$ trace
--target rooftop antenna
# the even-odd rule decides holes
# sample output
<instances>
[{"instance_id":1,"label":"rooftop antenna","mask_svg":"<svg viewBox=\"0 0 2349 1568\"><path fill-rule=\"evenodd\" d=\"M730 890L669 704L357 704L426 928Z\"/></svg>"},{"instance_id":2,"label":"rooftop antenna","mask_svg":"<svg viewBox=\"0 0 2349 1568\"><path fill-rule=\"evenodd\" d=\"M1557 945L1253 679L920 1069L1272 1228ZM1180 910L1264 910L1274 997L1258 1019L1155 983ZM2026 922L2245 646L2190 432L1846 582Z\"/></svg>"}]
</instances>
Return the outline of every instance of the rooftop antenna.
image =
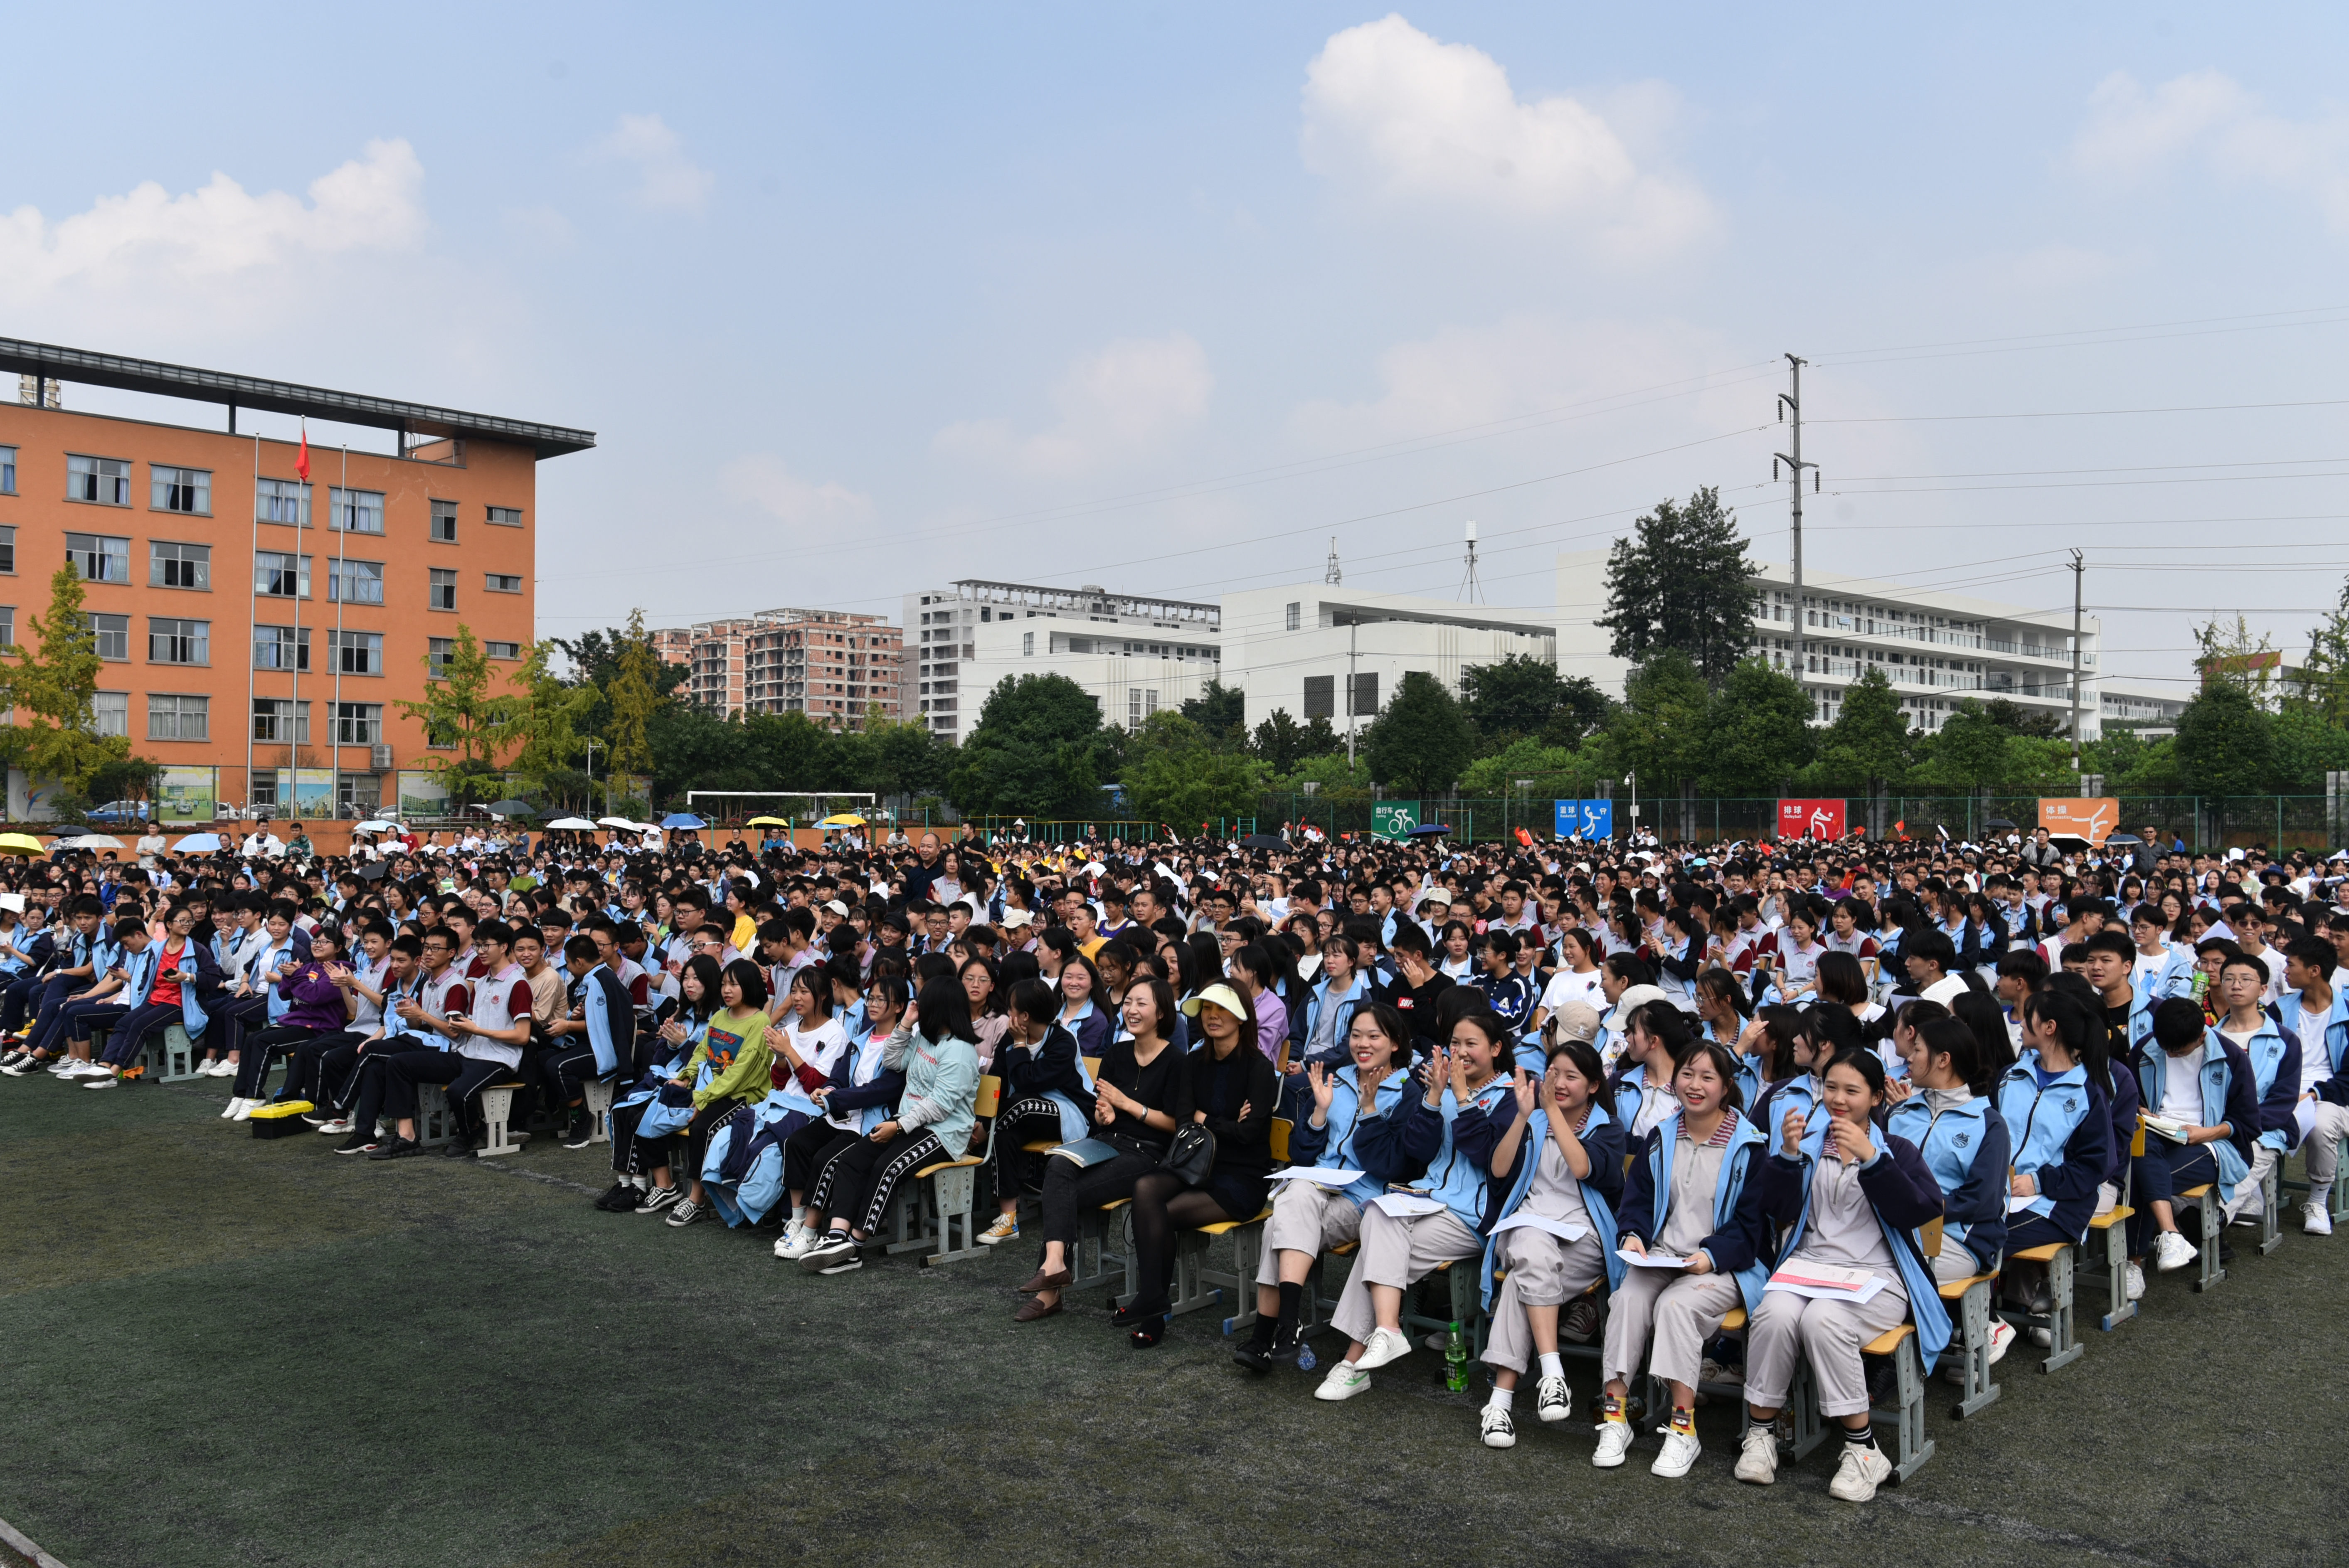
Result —
<instances>
[{"instance_id":1,"label":"rooftop antenna","mask_svg":"<svg viewBox=\"0 0 2349 1568\"><path fill-rule=\"evenodd\" d=\"M1481 583L1478 573L1477 558L1477 525L1473 520L1465 523L1465 569L1459 597L1465 603L1476 603L1481 601Z\"/></svg>"},{"instance_id":2,"label":"rooftop antenna","mask_svg":"<svg viewBox=\"0 0 2349 1568\"><path fill-rule=\"evenodd\" d=\"M1343 582L1335 537L1331 535L1330 545L1325 571L1325 584L1339 585Z\"/></svg>"}]
</instances>

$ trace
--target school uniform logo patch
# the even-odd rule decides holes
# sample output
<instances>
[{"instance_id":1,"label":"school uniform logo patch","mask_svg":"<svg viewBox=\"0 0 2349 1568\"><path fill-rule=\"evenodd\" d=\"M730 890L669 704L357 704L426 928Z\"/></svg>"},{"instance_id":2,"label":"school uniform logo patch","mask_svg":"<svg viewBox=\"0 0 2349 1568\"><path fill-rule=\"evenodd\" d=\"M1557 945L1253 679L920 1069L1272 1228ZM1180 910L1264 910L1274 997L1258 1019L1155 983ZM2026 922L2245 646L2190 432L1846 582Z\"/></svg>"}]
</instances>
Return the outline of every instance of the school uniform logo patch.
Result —
<instances>
[{"instance_id":1,"label":"school uniform logo patch","mask_svg":"<svg viewBox=\"0 0 2349 1568\"><path fill-rule=\"evenodd\" d=\"M1961 1148L1967 1146L1970 1142L1971 1137L1970 1133L1961 1132L1955 1135L1955 1144Z\"/></svg>"}]
</instances>

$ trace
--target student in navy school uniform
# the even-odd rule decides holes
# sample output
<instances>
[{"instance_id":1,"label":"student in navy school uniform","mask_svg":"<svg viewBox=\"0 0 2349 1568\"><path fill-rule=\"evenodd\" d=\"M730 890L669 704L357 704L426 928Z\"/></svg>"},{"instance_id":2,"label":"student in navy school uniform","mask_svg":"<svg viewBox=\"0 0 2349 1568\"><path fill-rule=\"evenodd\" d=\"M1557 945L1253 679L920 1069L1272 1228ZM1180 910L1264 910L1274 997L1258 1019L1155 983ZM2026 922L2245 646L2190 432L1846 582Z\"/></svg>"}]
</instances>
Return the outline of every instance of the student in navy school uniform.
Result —
<instances>
[{"instance_id":1,"label":"student in navy school uniform","mask_svg":"<svg viewBox=\"0 0 2349 1568\"><path fill-rule=\"evenodd\" d=\"M2007 1237L2007 1174L2011 1151L2009 1130L1990 1096L2002 1069L1986 1059L1980 1032L1953 1017L1930 1021L1906 1037L1903 1051L1906 1084L1887 1083L1895 1102L1885 1118L1886 1130L1916 1145L1944 1194L1944 1227L1940 1253L1930 1262L1937 1284L1963 1280L1998 1268ZM2002 1358L2016 1336L2013 1326L1995 1318L1991 1327L1990 1360Z\"/></svg>"},{"instance_id":2,"label":"student in navy school uniform","mask_svg":"<svg viewBox=\"0 0 2349 1568\"><path fill-rule=\"evenodd\" d=\"M2137 1068L2146 1095L2147 1115L2183 1126L2183 1139L2173 1139L2147 1126L2145 1154L2134 1162L2136 1208L2128 1222L2131 1260L2141 1266L2149 1252L2161 1273L2184 1268L2194 1264L2200 1249L2178 1232L2175 1195L2205 1182L2214 1187L2211 1198L2223 1208L2249 1171L2251 1146L2259 1130L2259 1107L2251 1059L2222 1029L2207 1026L2198 1003L2172 997L2155 1008L2151 1038L2137 1053ZM2230 969L2242 975L2241 965L2264 972L2257 960L2240 955L2229 960ZM2261 1013L2260 1023L2273 1027Z\"/></svg>"},{"instance_id":3,"label":"student in navy school uniform","mask_svg":"<svg viewBox=\"0 0 2349 1568\"><path fill-rule=\"evenodd\" d=\"M2009 1181L2010 1212L2008 1255L2054 1242L2081 1245L2111 1160L2113 1130L2105 1085L2112 1077L2104 1055L2106 1036L2100 1022L2075 998L2051 990L2033 994L2023 1005L2024 1046L2015 1066L2003 1076L1997 1093L1997 1109L2010 1129L2012 1173ZM2016 1265L2006 1271L2007 1297L2038 1313L2050 1309L2043 1270Z\"/></svg>"}]
</instances>

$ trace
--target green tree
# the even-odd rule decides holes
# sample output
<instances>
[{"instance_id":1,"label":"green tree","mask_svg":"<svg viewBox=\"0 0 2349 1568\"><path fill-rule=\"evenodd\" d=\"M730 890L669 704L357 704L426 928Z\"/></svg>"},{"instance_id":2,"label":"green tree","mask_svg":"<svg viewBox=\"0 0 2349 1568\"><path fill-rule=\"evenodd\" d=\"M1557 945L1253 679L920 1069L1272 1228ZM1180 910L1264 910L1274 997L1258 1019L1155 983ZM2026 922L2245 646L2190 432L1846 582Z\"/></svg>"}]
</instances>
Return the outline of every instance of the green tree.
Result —
<instances>
[{"instance_id":1,"label":"green tree","mask_svg":"<svg viewBox=\"0 0 2349 1568\"><path fill-rule=\"evenodd\" d=\"M2182 710L2177 724L2176 754L2182 779L2195 794L2208 796L2266 792L2272 779L2275 762L2274 719L2260 707L2252 686L2221 675L2209 685Z\"/></svg>"},{"instance_id":2,"label":"green tree","mask_svg":"<svg viewBox=\"0 0 2349 1568\"><path fill-rule=\"evenodd\" d=\"M597 697L594 688L568 682L552 673L552 659L557 645L549 639L533 644L512 682L521 688L518 696L503 700L502 713L492 727L492 745L499 752L510 746L517 748L509 766L539 789L553 791L570 780L573 761L583 755L587 740L579 728Z\"/></svg>"},{"instance_id":3,"label":"green tree","mask_svg":"<svg viewBox=\"0 0 2349 1568\"><path fill-rule=\"evenodd\" d=\"M1533 779L1530 792L1534 797L1571 795L1578 797L1587 784L1600 774L1597 755L1568 748L1547 745L1538 735L1520 736L1498 751L1472 762L1461 776L1460 788L1464 795L1501 798L1517 792L1517 780Z\"/></svg>"},{"instance_id":4,"label":"green tree","mask_svg":"<svg viewBox=\"0 0 2349 1568\"><path fill-rule=\"evenodd\" d=\"M877 704L872 704L856 729L841 735L838 747L844 786L885 796L916 795L937 791L944 787L947 769L953 756L952 748L921 720L891 721Z\"/></svg>"},{"instance_id":5,"label":"green tree","mask_svg":"<svg viewBox=\"0 0 2349 1568\"><path fill-rule=\"evenodd\" d=\"M1277 774L1288 773L1307 754L1305 748L1306 732L1284 708L1276 708L1255 729L1252 744L1255 754Z\"/></svg>"},{"instance_id":6,"label":"green tree","mask_svg":"<svg viewBox=\"0 0 2349 1568\"><path fill-rule=\"evenodd\" d=\"M605 687L610 713L605 735L611 748L611 768L616 773L644 774L655 770L648 727L657 710L669 704L660 696L661 662L644 626L643 613L633 609L620 644L612 654L612 673Z\"/></svg>"},{"instance_id":7,"label":"green tree","mask_svg":"<svg viewBox=\"0 0 2349 1568\"><path fill-rule=\"evenodd\" d=\"M1986 705L1964 697L1930 742L1926 769L1932 783L1969 790L2006 782L2007 744L2013 732L1998 722Z\"/></svg>"},{"instance_id":8,"label":"green tree","mask_svg":"<svg viewBox=\"0 0 2349 1568\"><path fill-rule=\"evenodd\" d=\"M1906 778L1916 756L1916 741L1898 696L1880 669L1872 666L1847 687L1837 715L1818 738L1817 759L1810 772L1816 788L1862 789L1899 785Z\"/></svg>"},{"instance_id":9,"label":"green tree","mask_svg":"<svg viewBox=\"0 0 2349 1568\"><path fill-rule=\"evenodd\" d=\"M1813 701L1793 675L1774 669L1758 656L1738 663L1711 698L1703 727L1703 764L1700 776L1701 788L1714 794L1736 796L1774 795L1811 759L1814 746Z\"/></svg>"},{"instance_id":10,"label":"green tree","mask_svg":"<svg viewBox=\"0 0 2349 1568\"><path fill-rule=\"evenodd\" d=\"M1497 664L1465 666L1461 675L1462 704L1487 748L1501 748L1520 736L1538 736L1551 747L1572 747L1604 721L1613 704L1588 677L1562 678L1552 662L1526 655L1509 655Z\"/></svg>"},{"instance_id":11,"label":"green tree","mask_svg":"<svg viewBox=\"0 0 2349 1568\"><path fill-rule=\"evenodd\" d=\"M1993 726L2010 735L2045 738L2065 734L2069 728L2067 717L2052 711L2025 708L2006 697L1994 697L1980 705L1982 714Z\"/></svg>"},{"instance_id":12,"label":"green tree","mask_svg":"<svg viewBox=\"0 0 2349 1568\"><path fill-rule=\"evenodd\" d=\"M514 702L491 693L494 674L480 642L466 624L460 622L449 654L442 660L429 653L421 660L429 673L424 701L396 700L396 705L408 716L422 721L432 747L455 750L455 757L431 758L429 765L437 774L456 771L471 777L494 769L514 717Z\"/></svg>"},{"instance_id":13,"label":"green tree","mask_svg":"<svg viewBox=\"0 0 2349 1568\"><path fill-rule=\"evenodd\" d=\"M2334 727L2349 729L2349 581L2344 581L2333 609L2309 633L2309 649L2287 708L2299 708Z\"/></svg>"},{"instance_id":14,"label":"green tree","mask_svg":"<svg viewBox=\"0 0 2349 1568\"><path fill-rule=\"evenodd\" d=\"M1210 677L1199 696L1181 703L1180 715L1196 725L1212 745L1221 748L1237 750L1247 746L1246 696L1242 688L1224 686L1218 678Z\"/></svg>"},{"instance_id":15,"label":"green tree","mask_svg":"<svg viewBox=\"0 0 2349 1568\"><path fill-rule=\"evenodd\" d=\"M1252 814L1269 769L1260 761L1217 747L1206 728L1181 713L1162 711L1150 717L1128 740L1122 776L1132 810L1141 819L1165 823L1188 838L1202 821Z\"/></svg>"},{"instance_id":16,"label":"green tree","mask_svg":"<svg viewBox=\"0 0 2349 1568\"><path fill-rule=\"evenodd\" d=\"M1299 808L1309 813L1314 806L1334 802L1358 802L1370 800L1373 794L1372 779L1367 762L1359 758L1350 764L1341 746L1331 751L1307 756L1291 773L1269 780L1269 789L1300 794L1308 782L1318 787L1310 801L1299 801Z\"/></svg>"},{"instance_id":17,"label":"green tree","mask_svg":"<svg viewBox=\"0 0 2349 1568\"><path fill-rule=\"evenodd\" d=\"M2215 618L2193 629L2199 651L2195 662L2205 686L2226 685L2249 694L2258 707L2271 707L2274 680L2281 660L2267 633L2252 634L2244 616L2239 612L2231 627Z\"/></svg>"},{"instance_id":18,"label":"green tree","mask_svg":"<svg viewBox=\"0 0 2349 1568\"><path fill-rule=\"evenodd\" d=\"M14 723L0 727L0 758L34 779L50 781L70 801L81 800L99 770L128 762L132 749L127 738L100 736L96 732L95 695L102 665L87 613L82 579L70 561L52 573L47 614L29 617L23 629L31 635L0 648L0 709L14 708Z\"/></svg>"},{"instance_id":19,"label":"green tree","mask_svg":"<svg viewBox=\"0 0 2349 1568\"><path fill-rule=\"evenodd\" d=\"M989 695L948 771L948 788L957 807L966 812L1019 813L1036 819L1080 819L1099 815L1098 786L1102 773L1115 768L1116 746L1103 732L1098 703L1081 685L1060 675L1005 676Z\"/></svg>"},{"instance_id":20,"label":"green tree","mask_svg":"<svg viewBox=\"0 0 2349 1568\"><path fill-rule=\"evenodd\" d=\"M1610 716L1600 743L1609 779L1636 775L1643 792L1658 794L1704 770L1704 728L1711 696L1700 670L1688 655L1675 648L1658 651L1626 676L1626 699Z\"/></svg>"},{"instance_id":21,"label":"green tree","mask_svg":"<svg viewBox=\"0 0 2349 1568\"><path fill-rule=\"evenodd\" d=\"M1374 781L1424 797L1441 793L1452 787L1474 752L1475 733L1460 703L1431 673L1407 670L1391 699L1362 733L1361 749Z\"/></svg>"},{"instance_id":22,"label":"green tree","mask_svg":"<svg viewBox=\"0 0 2349 1568\"><path fill-rule=\"evenodd\" d=\"M1684 507L1668 499L1636 521L1634 536L1615 541L1608 564L1608 613L1595 623L1612 632L1612 655L1641 664L1661 649L1682 651L1709 683L1720 681L1749 654L1759 595L1733 512L1721 506L1717 489L1697 490Z\"/></svg>"},{"instance_id":23,"label":"green tree","mask_svg":"<svg viewBox=\"0 0 2349 1568\"><path fill-rule=\"evenodd\" d=\"M2327 772L2349 770L2349 731L2323 717L2315 707L2292 704L2273 717L2273 784L2279 790L2323 792Z\"/></svg>"}]
</instances>

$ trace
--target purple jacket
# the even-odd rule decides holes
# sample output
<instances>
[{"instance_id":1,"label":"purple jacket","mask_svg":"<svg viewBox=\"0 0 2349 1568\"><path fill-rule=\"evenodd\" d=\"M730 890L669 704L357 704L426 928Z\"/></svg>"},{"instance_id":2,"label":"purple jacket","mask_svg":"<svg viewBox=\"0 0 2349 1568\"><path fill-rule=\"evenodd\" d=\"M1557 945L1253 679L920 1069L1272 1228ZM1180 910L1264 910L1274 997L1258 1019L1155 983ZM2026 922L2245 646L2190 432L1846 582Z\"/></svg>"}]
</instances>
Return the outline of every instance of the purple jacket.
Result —
<instances>
[{"instance_id":1,"label":"purple jacket","mask_svg":"<svg viewBox=\"0 0 2349 1568\"><path fill-rule=\"evenodd\" d=\"M278 1021L278 1026L306 1028L322 1031L339 1031L347 1026L347 1013L342 993L321 964L305 960L288 980L277 985L277 993L290 1005Z\"/></svg>"}]
</instances>

